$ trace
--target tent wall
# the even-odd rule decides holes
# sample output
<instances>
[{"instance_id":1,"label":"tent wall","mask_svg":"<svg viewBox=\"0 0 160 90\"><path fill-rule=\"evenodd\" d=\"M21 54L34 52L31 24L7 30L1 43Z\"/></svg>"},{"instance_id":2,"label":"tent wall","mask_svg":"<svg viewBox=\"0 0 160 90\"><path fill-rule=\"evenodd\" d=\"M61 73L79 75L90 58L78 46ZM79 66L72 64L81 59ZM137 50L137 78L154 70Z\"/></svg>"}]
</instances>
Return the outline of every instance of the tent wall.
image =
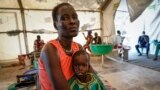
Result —
<instances>
[{"instance_id":1,"label":"tent wall","mask_svg":"<svg viewBox=\"0 0 160 90\"><path fill-rule=\"evenodd\" d=\"M153 40L157 40L160 41L160 1L158 0L154 0L154 2L146 9L149 10L145 12L147 13L151 12L150 13L148 16L146 15L145 14L145 18L149 17L153 17L149 20L149 23L147 19L145 19L145 22L148 22L149 25L148 30L150 34L151 39L151 43ZM151 53L154 54L155 53L155 48L156 48L154 44L152 42L151 49L152 50ZM148 26L147 24L146 27ZM153 47L154 49L152 49ZM160 56L160 53L159 54Z\"/></svg>"},{"instance_id":2,"label":"tent wall","mask_svg":"<svg viewBox=\"0 0 160 90\"><path fill-rule=\"evenodd\" d=\"M13 35L8 34L7 32L9 31L16 30L21 30L22 32L22 24L20 12L17 10L8 10L2 9L4 10L0 10L0 44L1 42L0 47L0 60L11 59L16 58L18 54L23 53L26 51L24 45L23 33L20 34L15 36Z\"/></svg>"},{"instance_id":3,"label":"tent wall","mask_svg":"<svg viewBox=\"0 0 160 90\"><path fill-rule=\"evenodd\" d=\"M137 43L137 42L139 35L141 35L143 30L145 30L147 35L151 36L150 37L150 44L151 42L150 50L150 54L154 54L155 52L155 48L156 48L152 41L156 39L160 40L160 16L159 18L160 12L160 3L158 3L158 0L154 0L145 10L134 22L130 22L129 18L129 14L127 10L125 9L128 7L124 8L119 8L122 6L126 6L126 3L120 4L120 5L116 13L115 22L115 24L116 30L120 30L122 33L122 34L128 38L128 42L127 44L132 47L131 48L130 52L133 53L131 52L135 53L136 51L135 46ZM124 32L126 33L123 34L123 32Z\"/></svg>"},{"instance_id":4,"label":"tent wall","mask_svg":"<svg viewBox=\"0 0 160 90\"><path fill-rule=\"evenodd\" d=\"M0 61L3 60L16 59L19 54L26 54L26 51L24 37L23 32L17 35L9 36L7 33L7 31L16 30L22 30L22 23L21 16L19 11L15 11L17 14L17 22L16 24L16 20L14 16L15 15L5 14L0 13L0 28L1 28L0 32L4 32L0 34L0 48L1 46L0 53ZM57 31L54 29L51 15L51 11L43 11L29 10L25 10L24 12L25 16L26 30L28 43L27 44L29 50L27 51L32 52L33 50L33 46L34 40L35 40L37 35L40 35L41 37L44 41L46 44L49 40L54 39L58 38L57 37ZM82 11L78 11L77 10L80 21L80 27L79 29L80 31L77 37L74 38L74 41L78 42L82 45L84 45L86 40L85 39L82 34L82 32L84 32L86 36L88 30L93 30L93 33L97 31L100 36L101 32L100 17L100 12ZM11 10L1 10L0 12L8 12ZM1 22L2 20L2 24ZM18 26L17 24L18 23Z\"/></svg>"},{"instance_id":5,"label":"tent wall","mask_svg":"<svg viewBox=\"0 0 160 90\"><path fill-rule=\"evenodd\" d=\"M41 34L42 39L46 42L45 43L52 39L58 38L57 37L57 32L53 26L52 18L51 16L51 12L49 11L25 11L26 22L27 30L29 31L40 30L44 30L44 32L51 32L51 31L54 33L50 33L46 34L47 33ZM85 43L85 39L82 34L81 32L84 32L86 36L87 34L86 30L97 30L100 36L100 32L99 30L101 29L100 24L100 13L98 12L82 12L78 11L78 16L80 17L78 17L80 21L80 26L79 30L81 31L79 34L74 40L79 42L82 45L86 44ZM29 52L32 52L33 50L33 43L35 39L37 34L29 34L31 33L27 34L28 38ZM83 29L85 30L82 30Z\"/></svg>"},{"instance_id":6,"label":"tent wall","mask_svg":"<svg viewBox=\"0 0 160 90\"><path fill-rule=\"evenodd\" d=\"M114 43L113 40L114 42L113 37L115 34L115 26L114 21L115 13L117 9L120 2L120 0L112 0L108 6L106 7L102 13L102 19L103 25L102 23L103 35L103 42L106 43L112 43L113 44Z\"/></svg>"},{"instance_id":7,"label":"tent wall","mask_svg":"<svg viewBox=\"0 0 160 90\"><path fill-rule=\"evenodd\" d=\"M0 28L1 28L0 32L6 32L6 31L19 29L22 30L22 24L21 21L22 23L21 18L20 11L16 10L7 10L3 9L1 10L0 8Z\"/></svg>"},{"instance_id":8,"label":"tent wall","mask_svg":"<svg viewBox=\"0 0 160 90\"><path fill-rule=\"evenodd\" d=\"M17 57L17 55L18 55L22 52L26 52L24 50L26 49L22 46L24 46L23 41L24 43L24 39L18 37L23 37L23 34L22 34L15 36L9 36L6 34L0 34L0 39L1 37L0 41L1 45L0 43L0 60L11 59L13 59Z\"/></svg>"}]
</instances>

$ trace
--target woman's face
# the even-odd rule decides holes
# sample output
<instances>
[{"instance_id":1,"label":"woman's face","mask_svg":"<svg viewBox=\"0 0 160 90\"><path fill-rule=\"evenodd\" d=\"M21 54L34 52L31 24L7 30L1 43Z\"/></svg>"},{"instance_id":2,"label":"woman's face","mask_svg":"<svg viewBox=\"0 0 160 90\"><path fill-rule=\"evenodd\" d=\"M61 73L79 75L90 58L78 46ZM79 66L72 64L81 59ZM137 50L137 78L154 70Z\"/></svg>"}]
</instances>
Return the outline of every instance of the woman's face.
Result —
<instances>
[{"instance_id":1,"label":"woman's face","mask_svg":"<svg viewBox=\"0 0 160 90\"><path fill-rule=\"evenodd\" d=\"M75 73L77 76L81 76L86 75L87 71L88 73L89 66L88 59L87 55L80 55L76 57L75 58L75 59L73 63L73 68L75 72Z\"/></svg>"},{"instance_id":2,"label":"woman's face","mask_svg":"<svg viewBox=\"0 0 160 90\"><path fill-rule=\"evenodd\" d=\"M63 37L70 38L77 36L79 27L79 20L76 12L72 6L66 5L61 7L60 7L58 11L57 21L55 23L58 30L59 35Z\"/></svg>"}]
</instances>

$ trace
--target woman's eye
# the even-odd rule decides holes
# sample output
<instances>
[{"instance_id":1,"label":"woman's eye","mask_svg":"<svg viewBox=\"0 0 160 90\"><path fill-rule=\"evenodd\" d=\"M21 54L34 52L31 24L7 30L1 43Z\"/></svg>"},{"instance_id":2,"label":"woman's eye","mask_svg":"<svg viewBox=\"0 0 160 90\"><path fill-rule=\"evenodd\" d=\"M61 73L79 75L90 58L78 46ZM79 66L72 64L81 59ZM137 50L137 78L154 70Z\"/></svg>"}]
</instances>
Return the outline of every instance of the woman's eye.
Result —
<instances>
[{"instance_id":1,"label":"woman's eye","mask_svg":"<svg viewBox=\"0 0 160 90\"><path fill-rule=\"evenodd\" d=\"M67 16L65 16L60 19L62 20L69 20L69 17Z\"/></svg>"},{"instance_id":2,"label":"woman's eye","mask_svg":"<svg viewBox=\"0 0 160 90\"><path fill-rule=\"evenodd\" d=\"M77 19L77 15L73 15L72 19L73 17L73 19Z\"/></svg>"}]
</instances>

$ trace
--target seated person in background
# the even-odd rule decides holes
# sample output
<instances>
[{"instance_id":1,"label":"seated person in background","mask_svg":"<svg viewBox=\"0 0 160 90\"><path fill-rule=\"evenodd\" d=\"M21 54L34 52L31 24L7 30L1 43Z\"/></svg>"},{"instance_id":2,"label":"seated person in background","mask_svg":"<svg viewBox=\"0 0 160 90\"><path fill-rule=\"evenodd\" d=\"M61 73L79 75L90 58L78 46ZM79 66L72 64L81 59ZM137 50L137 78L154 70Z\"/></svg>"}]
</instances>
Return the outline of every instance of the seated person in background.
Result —
<instances>
[{"instance_id":1,"label":"seated person in background","mask_svg":"<svg viewBox=\"0 0 160 90\"><path fill-rule=\"evenodd\" d=\"M42 41L40 35L37 35L37 38L34 42L34 51L39 51L37 52L41 51L42 47L43 49L44 44L45 44L43 40Z\"/></svg>"},{"instance_id":2,"label":"seated person in background","mask_svg":"<svg viewBox=\"0 0 160 90\"><path fill-rule=\"evenodd\" d=\"M75 74L74 75L68 82L70 86L71 90L109 90L107 89L106 89L104 85L97 75L93 72L91 72L93 73L89 72L90 65L89 61L90 63L90 58L89 54L85 51L84 50L80 50L76 52L75 52L72 59L72 67Z\"/></svg>"},{"instance_id":3,"label":"seated person in background","mask_svg":"<svg viewBox=\"0 0 160 90\"><path fill-rule=\"evenodd\" d=\"M114 48L121 48L122 47L123 37L122 38L121 33L118 29L117 34L115 40L115 44Z\"/></svg>"},{"instance_id":4,"label":"seated person in background","mask_svg":"<svg viewBox=\"0 0 160 90\"><path fill-rule=\"evenodd\" d=\"M88 32L87 38L83 32L83 34L86 40L86 42L84 46L83 47L85 51L87 48L90 53L91 51L90 46L89 46L92 42L93 39L92 32L90 29Z\"/></svg>"},{"instance_id":5,"label":"seated person in background","mask_svg":"<svg viewBox=\"0 0 160 90\"><path fill-rule=\"evenodd\" d=\"M142 54L139 49L140 48L146 48L147 49L146 52L147 58L148 56L150 47L149 40L149 36L147 35L145 35L145 31L143 31L141 36L139 36L138 43L139 44L135 45L135 47L137 51L139 54L140 57Z\"/></svg>"},{"instance_id":6,"label":"seated person in background","mask_svg":"<svg viewBox=\"0 0 160 90\"><path fill-rule=\"evenodd\" d=\"M94 33L95 37L93 39L92 43L95 44L102 44L102 41L100 35L99 37L97 32Z\"/></svg>"},{"instance_id":7,"label":"seated person in background","mask_svg":"<svg viewBox=\"0 0 160 90\"><path fill-rule=\"evenodd\" d=\"M160 40L159 43L156 39L155 44L156 44L156 48L154 60L157 60L158 59L158 55L160 48Z\"/></svg>"},{"instance_id":8,"label":"seated person in background","mask_svg":"<svg viewBox=\"0 0 160 90\"><path fill-rule=\"evenodd\" d=\"M117 34L115 38L115 44L114 48L118 49L118 56L121 57L123 52L123 48L122 44L124 37L121 36L121 33L118 29Z\"/></svg>"}]
</instances>

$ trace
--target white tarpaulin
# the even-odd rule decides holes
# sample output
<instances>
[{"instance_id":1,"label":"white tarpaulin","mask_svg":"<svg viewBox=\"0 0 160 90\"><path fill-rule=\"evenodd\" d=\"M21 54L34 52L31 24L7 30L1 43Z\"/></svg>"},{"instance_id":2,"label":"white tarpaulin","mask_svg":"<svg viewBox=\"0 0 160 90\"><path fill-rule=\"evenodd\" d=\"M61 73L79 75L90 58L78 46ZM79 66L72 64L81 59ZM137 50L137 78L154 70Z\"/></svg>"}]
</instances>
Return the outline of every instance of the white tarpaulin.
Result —
<instances>
[{"instance_id":1,"label":"white tarpaulin","mask_svg":"<svg viewBox=\"0 0 160 90\"><path fill-rule=\"evenodd\" d=\"M127 4L130 17L130 21L133 22L136 18L140 16L145 9L153 0L127 0Z\"/></svg>"},{"instance_id":2,"label":"white tarpaulin","mask_svg":"<svg viewBox=\"0 0 160 90\"><path fill-rule=\"evenodd\" d=\"M129 13L126 9L120 8L119 7L117 13L116 11L115 24L115 28L116 30L120 30L122 32L122 36L124 31L126 32L124 36L126 37L127 36L129 41L128 45L132 47L131 48L130 52L134 52L133 53L137 52L135 48L135 46L137 43L138 38L142 33L142 31L146 31L146 34L149 35L150 39L150 52L148 53L152 54L156 53L155 52L156 47L153 42L153 40L154 40L158 39L156 40L160 41L160 16L159 18L160 14L160 0L154 0L144 11L136 20L133 21L135 22L130 22L129 17ZM122 4L121 6L125 5L126 4Z\"/></svg>"}]
</instances>

